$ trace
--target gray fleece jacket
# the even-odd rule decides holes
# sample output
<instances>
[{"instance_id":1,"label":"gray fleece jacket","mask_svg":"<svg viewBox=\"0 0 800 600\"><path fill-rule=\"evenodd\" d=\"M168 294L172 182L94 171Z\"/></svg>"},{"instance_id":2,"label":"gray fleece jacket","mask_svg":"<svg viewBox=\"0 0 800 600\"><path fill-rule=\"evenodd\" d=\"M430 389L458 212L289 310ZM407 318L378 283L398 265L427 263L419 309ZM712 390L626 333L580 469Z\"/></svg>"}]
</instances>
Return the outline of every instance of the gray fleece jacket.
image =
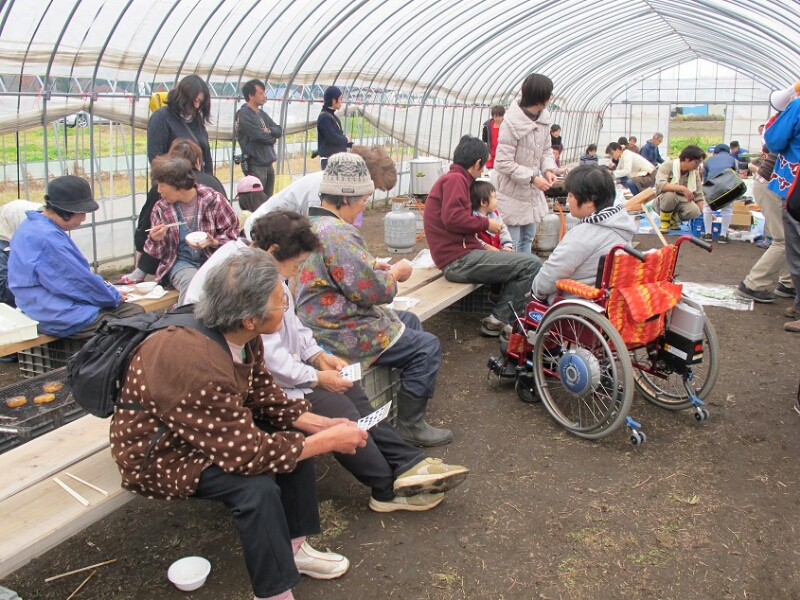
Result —
<instances>
[{"instance_id":1,"label":"gray fleece jacket","mask_svg":"<svg viewBox=\"0 0 800 600\"><path fill-rule=\"evenodd\" d=\"M567 233L544 264L532 283L532 292L538 298L552 302L557 293L556 282L561 279L572 279L591 285L595 284L599 260L608 253L613 245L623 243L628 245L638 230L638 224L622 206L615 206L594 213L579 223Z\"/></svg>"}]
</instances>

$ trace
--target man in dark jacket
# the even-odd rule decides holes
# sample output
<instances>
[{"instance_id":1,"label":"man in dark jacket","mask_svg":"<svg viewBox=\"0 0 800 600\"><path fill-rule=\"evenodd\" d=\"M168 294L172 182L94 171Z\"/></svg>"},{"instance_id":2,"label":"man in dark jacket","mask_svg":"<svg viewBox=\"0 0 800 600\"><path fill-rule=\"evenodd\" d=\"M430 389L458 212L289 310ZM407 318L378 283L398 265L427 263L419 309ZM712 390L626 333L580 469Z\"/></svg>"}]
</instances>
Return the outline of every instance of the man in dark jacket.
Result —
<instances>
[{"instance_id":1,"label":"man in dark jacket","mask_svg":"<svg viewBox=\"0 0 800 600\"><path fill-rule=\"evenodd\" d=\"M273 164L277 158L274 149L275 142L282 136L282 129L261 108L266 101L265 86L260 80L251 80L244 84L242 91L246 102L237 113L237 134L239 143L242 149L242 168L244 175L254 175L261 181L265 193L268 198L273 195L275 176Z\"/></svg>"},{"instance_id":2,"label":"man in dark jacket","mask_svg":"<svg viewBox=\"0 0 800 600\"><path fill-rule=\"evenodd\" d=\"M648 160L652 164L656 166L665 162L661 156L658 147L663 142L663 134L659 133L655 133L651 140L648 140L638 153Z\"/></svg>"},{"instance_id":3,"label":"man in dark jacket","mask_svg":"<svg viewBox=\"0 0 800 600\"><path fill-rule=\"evenodd\" d=\"M464 135L455 149L450 171L435 182L425 204L424 227L433 260L447 280L460 283L503 284L503 290L491 315L481 321L481 334L493 337L510 334L510 324L514 318L509 302L513 305L518 314L524 311L531 285L542 264L540 259L534 255L502 251L487 251L475 235L485 230L496 234L502 226L500 222L473 213L470 195L470 188L476 177L480 175L488 157L488 148L480 139Z\"/></svg>"}]
</instances>

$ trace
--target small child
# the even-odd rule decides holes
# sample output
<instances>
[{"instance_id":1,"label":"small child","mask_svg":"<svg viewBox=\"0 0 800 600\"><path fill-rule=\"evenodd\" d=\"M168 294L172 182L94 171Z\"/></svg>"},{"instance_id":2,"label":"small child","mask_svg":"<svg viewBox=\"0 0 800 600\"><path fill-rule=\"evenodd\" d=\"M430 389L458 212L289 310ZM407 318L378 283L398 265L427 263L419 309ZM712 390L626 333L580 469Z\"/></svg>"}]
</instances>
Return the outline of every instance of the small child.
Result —
<instances>
[{"instance_id":1,"label":"small child","mask_svg":"<svg viewBox=\"0 0 800 600\"><path fill-rule=\"evenodd\" d=\"M239 204L242 211L254 211L265 202L268 200L263 188L261 181L256 177L251 175L247 175L240 180L237 184L237 197L239 200Z\"/></svg>"},{"instance_id":2,"label":"small child","mask_svg":"<svg viewBox=\"0 0 800 600\"><path fill-rule=\"evenodd\" d=\"M496 191L492 183L484 179L477 179L472 184L470 189L471 203L474 215L481 216L497 221L502 225L502 229L495 235L486 230L475 235L481 243L484 250L493 251L502 251L514 252L514 245L509 230L503 223L499 213L496 209L497 205L497 196Z\"/></svg>"},{"instance_id":3,"label":"small child","mask_svg":"<svg viewBox=\"0 0 800 600\"><path fill-rule=\"evenodd\" d=\"M591 165L579 165L568 174L564 182L571 215L582 220L569 230L544 264L532 283L532 293L538 299L552 303L558 292L556 282L562 279L572 279L594 286L600 257L606 256L615 244L629 244L638 230L638 224L628 214L623 205L614 205L616 190L613 178L607 169Z\"/></svg>"},{"instance_id":4,"label":"small child","mask_svg":"<svg viewBox=\"0 0 800 600\"><path fill-rule=\"evenodd\" d=\"M599 160L597 156L597 144L591 144L586 148L586 152L580 156L579 161L580 164L590 164L597 165L599 164Z\"/></svg>"}]
</instances>

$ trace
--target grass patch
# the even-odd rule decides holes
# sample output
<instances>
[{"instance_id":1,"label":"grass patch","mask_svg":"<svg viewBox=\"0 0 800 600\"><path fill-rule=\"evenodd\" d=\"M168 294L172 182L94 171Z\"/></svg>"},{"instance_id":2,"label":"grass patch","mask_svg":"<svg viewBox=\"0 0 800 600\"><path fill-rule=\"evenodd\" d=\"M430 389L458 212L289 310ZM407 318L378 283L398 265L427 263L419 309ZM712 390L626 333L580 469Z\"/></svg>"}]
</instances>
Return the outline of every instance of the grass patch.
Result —
<instances>
[{"instance_id":1,"label":"grass patch","mask_svg":"<svg viewBox=\"0 0 800 600\"><path fill-rule=\"evenodd\" d=\"M685 147L689 145L695 145L707 152L708 147L724 142L721 136L696 136L670 137L668 147L668 156L677 158Z\"/></svg>"}]
</instances>

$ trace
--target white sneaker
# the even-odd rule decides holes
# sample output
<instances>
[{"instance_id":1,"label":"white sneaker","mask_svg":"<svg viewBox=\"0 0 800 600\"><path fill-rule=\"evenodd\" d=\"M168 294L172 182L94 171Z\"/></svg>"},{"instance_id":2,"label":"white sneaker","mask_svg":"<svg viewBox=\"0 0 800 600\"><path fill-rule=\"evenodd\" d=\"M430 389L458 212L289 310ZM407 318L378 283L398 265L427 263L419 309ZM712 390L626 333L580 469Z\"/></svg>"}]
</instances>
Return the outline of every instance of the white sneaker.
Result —
<instances>
[{"instance_id":1,"label":"white sneaker","mask_svg":"<svg viewBox=\"0 0 800 600\"><path fill-rule=\"evenodd\" d=\"M313 548L304 540L298 551L294 558L297 569L302 574L315 579L324 579L324 580L337 578L345 574L349 567L349 561L346 557L332 552L321 552Z\"/></svg>"}]
</instances>

